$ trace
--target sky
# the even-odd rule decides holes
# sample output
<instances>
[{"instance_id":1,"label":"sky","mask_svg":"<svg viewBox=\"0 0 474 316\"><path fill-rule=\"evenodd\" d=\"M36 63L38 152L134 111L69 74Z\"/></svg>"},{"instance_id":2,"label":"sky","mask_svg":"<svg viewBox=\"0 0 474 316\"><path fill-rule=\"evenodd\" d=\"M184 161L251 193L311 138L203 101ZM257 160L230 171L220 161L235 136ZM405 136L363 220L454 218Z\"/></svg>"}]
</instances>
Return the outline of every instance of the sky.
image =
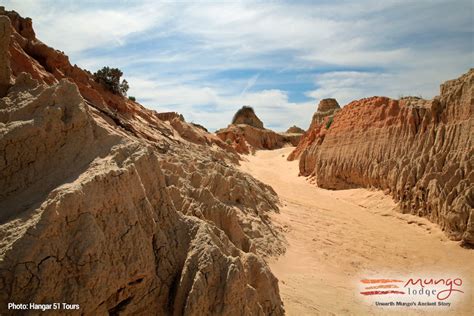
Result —
<instances>
[{"instance_id":1,"label":"sky","mask_svg":"<svg viewBox=\"0 0 474 316\"><path fill-rule=\"evenodd\" d=\"M324 98L336 98L341 106L359 98L380 95L396 98L409 95L431 98L439 93L439 85L444 81L458 77L474 66L474 3L470 0L429 0L287 1L134 1L2 0L3 6L32 18L37 37L45 43L66 53L72 63L93 72L104 66L121 68L130 86L129 94L146 107L160 111L176 111L183 114L187 121L199 123L212 130L228 126L235 112L243 105L251 105L267 128L282 131L295 124L303 128L307 128L320 100Z\"/></svg>"}]
</instances>

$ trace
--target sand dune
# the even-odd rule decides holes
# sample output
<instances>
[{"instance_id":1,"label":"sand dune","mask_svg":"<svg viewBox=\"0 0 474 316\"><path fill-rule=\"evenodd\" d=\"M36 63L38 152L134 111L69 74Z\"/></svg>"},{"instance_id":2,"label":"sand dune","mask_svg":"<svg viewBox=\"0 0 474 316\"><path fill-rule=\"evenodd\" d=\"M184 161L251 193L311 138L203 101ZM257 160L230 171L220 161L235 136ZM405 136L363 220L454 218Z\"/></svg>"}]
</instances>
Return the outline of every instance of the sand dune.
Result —
<instances>
[{"instance_id":1,"label":"sand dune","mask_svg":"<svg viewBox=\"0 0 474 316\"><path fill-rule=\"evenodd\" d=\"M397 212L395 203L381 192L362 189L331 191L316 187L303 177L298 177L298 162L287 162L286 158L293 148L285 148L272 151L259 151L253 156L247 156L241 168L275 189L282 201L281 213L274 216L274 221L282 227L288 242L286 255L272 260L270 267L279 280L280 289L287 315L344 314L360 315L399 314L435 314L434 310L399 309L395 311L373 306L363 300L356 287L361 278L371 275L446 274L462 276L468 290L457 304L450 309L434 309L439 313L448 312L452 315L469 315L473 304L473 295L470 288L473 283L473 273L474 251L460 247L458 243L448 240L436 225L420 217Z\"/></svg>"}]
</instances>

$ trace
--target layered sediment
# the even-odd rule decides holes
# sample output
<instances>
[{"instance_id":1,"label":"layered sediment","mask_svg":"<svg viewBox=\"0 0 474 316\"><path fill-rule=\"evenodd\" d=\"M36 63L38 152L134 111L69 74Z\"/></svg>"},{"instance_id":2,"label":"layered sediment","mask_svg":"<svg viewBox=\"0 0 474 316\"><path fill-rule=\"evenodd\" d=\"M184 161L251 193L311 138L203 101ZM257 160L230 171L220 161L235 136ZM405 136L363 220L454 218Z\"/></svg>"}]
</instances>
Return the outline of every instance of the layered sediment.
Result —
<instances>
[{"instance_id":1,"label":"layered sediment","mask_svg":"<svg viewBox=\"0 0 474 316\"><path fill-rule=\"evenodd\" d=\"M240 154L246 154L253 153L257 150L271 150L281 148L285 146L296 146L299 142L301 134L293 134L277 133L271 130L257 128L244 124L237 125L230 125L226 128L217 131L216 134L221 140L230 145Z\"/></svg>"},{"instance_id":2,"label":"layered sediment","mask_svg":"<svg viewBox=\"0 0 474 316\"><path fill-rule=\"evenodd\" d=\"M70 64L66 56L42 43L35 37L31 21L2 8L0 14L2 25L8 16L12 24L10 40L3 48L9 48L12 86L6 88L6 96L0 99L0 303L3 311L8 302L70 302L81 306L71 314L93 315L102 314L142 314L150 310L163 315L243 314L268 315L281 315L283 311L277 281L262 258L284 251L282 238L269 220L269 213L278 211L278 198L272 189L248 175L240 172L233 165L237 156L217 137L176 117L166 120L157 113L146 109L122 96L111 93L94 81L90 73Z\"/></svg>"},{"instance_id":3,"label":"layered sediment","mask_svg":"<svg viewBox=\"0 0 474 316\"><path fill-rule=\"evenodd\" d=\"M300 143L294 156L300 156L300 174L306 176L314 176L320 188L341 189L357 187L372 187L384 190L397 201L402 212L407 212L423 216L440 225L450 238L462 241L467 244L474 244L474 151L472 142L474 113L473 92L474 70L471 70L457 79L448 81L441 85L440 95L432 100L427 100L411 97L395 100L383 97L374 97L352 102L336 113L329 125L326 117L323 122L307 132L312 136L306 136Z\"/></svg>"},{"instance_id":4,"label":"layered sediment","mask_svg":"<svg viewBox=\"0 0 474 316\"><path fill-rule=\"evenodd\" d=\"M261 149L271 150L281 148L285 146L295 146L298 144L302 134L298 133L278 133L264 127L263 123L256 115L254 111L251 107L245 106L238 110L235 114L231 124L226 128L216 131L216 135L227 144L234 148L237 153L244 154L254 153L257 150L263 150Z\"/></svg>"},{"instance_id":5,"label":"layered sediment","mask_svg":"<svg viewBox=\"0 0 474 316\"><path fill-rule=\"evenodd\" d=\"M332 123L334 114L341 109L338 103L335 99L330 98L328 99L322 99L318 105L317 111L313 115L312 120L310 126L307 131L303 134L294 151L291 152L287 159L287 160L292 161L300 157L301 153L307 149L316 139L323 139L323 135Z\"/></svg>"}]
</instances>

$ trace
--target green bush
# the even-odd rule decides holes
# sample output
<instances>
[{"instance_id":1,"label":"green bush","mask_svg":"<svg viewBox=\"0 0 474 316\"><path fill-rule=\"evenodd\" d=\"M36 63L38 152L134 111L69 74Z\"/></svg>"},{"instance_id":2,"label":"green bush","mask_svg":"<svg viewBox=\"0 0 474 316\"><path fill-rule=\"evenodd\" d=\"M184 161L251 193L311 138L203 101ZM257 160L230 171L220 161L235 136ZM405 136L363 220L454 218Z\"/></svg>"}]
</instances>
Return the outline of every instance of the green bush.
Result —
<instances>
[{"instance_id":1,"label":"green bush","mask_svg":"<svg viewBox=\"0 0 474 316\"><path fill-rule=\"evenodd\" d=\"M134 102L136 101L136 98L133 96L129 96L128 99Z\"/></svg>"},{"instance_id":2,"label":"green bush","mask_svg":"<svg viewBox=\"0 0 474 316\"><path fill-rule=\"evenodd\" d=\"M326 129L329 129L333 122L334 117L332 116L331 115L326 123Z\"/></svg>"},{"instance_id":3,"label":"green bush","mask_svg":"<svg viewBox=\"0 0 474 316\"><path fill-rule=\"evenodd\" d=\"M120 80L123 73L120 69L116 68L111 68L106 66L94 73L94 80L102 85L108 90L115 94L119 94L120 95L125 96L129 88L128 82L125 79L121 81Z\"/></svg>"}]
</instances>

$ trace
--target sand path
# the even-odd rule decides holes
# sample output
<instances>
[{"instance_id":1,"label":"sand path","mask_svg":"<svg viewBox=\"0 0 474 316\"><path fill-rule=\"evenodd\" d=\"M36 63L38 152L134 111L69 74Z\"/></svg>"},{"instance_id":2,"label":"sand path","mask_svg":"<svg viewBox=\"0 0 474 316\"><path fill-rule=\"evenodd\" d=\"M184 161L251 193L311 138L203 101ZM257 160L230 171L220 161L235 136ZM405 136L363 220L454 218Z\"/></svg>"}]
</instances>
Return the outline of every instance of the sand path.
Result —
<instances>
[{"instance_id":1,"label":"sand path","mask_svg":"<svg viewBox=\"0 0 474 316\"><path fill-rule=\"evenodd\" d=\"M396 212L393 200L381 192L362 189L335 191L324 190L311 184L303 177L298 177L298 162L287 162L286 158L292 148L270 151L259 151L253 156L248 156L240 168L263 182L272 186L279 195L282 205L280 214L273 215L273 220L283 228L288 245L286 254L270 262L271 269L279 280L280 291L288 315L334 315L429 314L472 315L473 307L473 291L469 290L474 284L474 250L464 249L455 242L448 240L437 226L425 219ZM463 289L467 290L454 306L447 309L433 308L427 311L410 308L400 309L382 309L364 300L357 289L361 278L375 276L416 275L424 276L462 276L464 283Z\"/></svg>"}]
</instances>

